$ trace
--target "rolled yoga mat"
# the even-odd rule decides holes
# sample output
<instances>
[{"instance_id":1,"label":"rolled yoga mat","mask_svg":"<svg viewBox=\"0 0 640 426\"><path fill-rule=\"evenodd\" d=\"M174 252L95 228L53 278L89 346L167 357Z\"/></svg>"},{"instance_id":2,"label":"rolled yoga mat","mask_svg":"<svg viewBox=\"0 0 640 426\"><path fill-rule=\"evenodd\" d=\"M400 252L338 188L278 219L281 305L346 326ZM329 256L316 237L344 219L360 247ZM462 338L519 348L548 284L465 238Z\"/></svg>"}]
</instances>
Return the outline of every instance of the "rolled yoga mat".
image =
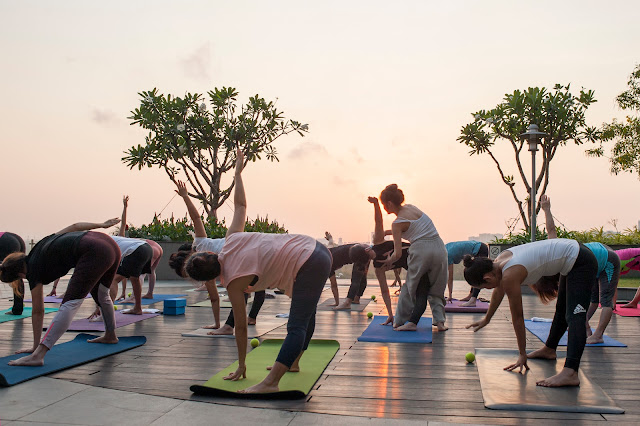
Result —
<instances>
[{"instance_id":1,"label":"rolled yoga mat","mask_svg":"<svg viewBox=\"0 0 640 426\"><path fill-rule=\"evenodd\" d=\"M11 314L11 308L0 311L0 323L31 317L32 313L32 308L28 307L24 307L22 315L15 315ZM58 308L45 308L45 314L56 312L60 309Z\"/></svg>"},{"instance_id":2,"label":"rolled yoga mat","mask_svg":"<svg viewBox=\"0 0 640 426\"><path fill-rule=\"evenodd\" d=\"M539 322L537 321L525 320L525 327L543 342L546 342L550 331L551 323L549 322ZM587 344L586 347L627 347L627 345L610 337L605 334L603 337L604 343L592 344ZM568 338L568 333L565 332L559 343L559 346L567 346Z\"/></svg>"},{"instance_id":3,"label":"rolled yoga mat","mask_svg":"<svg viewBox=\"0 0 640 426\"><path fill-rule=\"evenodd\" d=\"M374 316L369 325L358 339L358 341L369 342L411 343L432 343L432 319L427 317L422 317L419 321L416 331L395 331L391 325L382 326L382 323L386 321L387 316Z\"/></svg>"},{"instance_id":4,"label":"rolled yoga mat","mask_svg":"<svg viewBox=\"0 0 640 426\"><path fill-rule=\"evenodd\" d=\"M564 363L564 359L552 360L528 359L530 370L521 375L518 371L504 371L505 367L515 362L518 358L518 350L508 349L476 349L476 361L485 407L496 410L573 412L579 413L620 414L624 412L615 403L597 384L592 381L579 369L580 386L572 387L549 388L535 385L537 381L553 376L562 370Z\"/></svg>"},{"instance_id":5,"label":"rolled yoga mat","mask_svg":"<svg viewBox=\"0 0 640 426\"><path fill-rule=\"evenodd\" d=\"M87 318L73 320L67 331L105 331L104 323L102 320L96 321L91 321ZM126 314L120 311L116 311L115 314L116 324L116 328L118 328L158 316L160 315L157 313L149 313L140 315Z\"/></svg>"},{"instance_id":6,"label":"rolled yoga mat","mask_svg":"<svg viewBox=\"0 0 640 426\"><path fill-rule=\"evenodd\" d=\"M153 299L149 299L141 298L141 305L148 305L164 301L165 299L178 298L184 298L187 296L184 294L156 294ZM113 304L124 305L133 305L133 302L128 302L124 303L121 301L117 301Z\"/></svg>"},{"instance_id":7,"label":"rolled yoga mat","mask_svg":"<svg viewBox=\"0 0 640 426\"><path fill-rule=\"evenodd\" d=\"M117 344L90 343L86 341L100 336L85 334L78 334L74 340L56 345L46 354L43 366L8 366L8 361L24 357L26 354L16 354L0 358L0 386L11 386L31 379L79 365L134 348L145 344L146 340L145 336L125 337L120 337Z\"/></svg>"},{"instance_id":8,"label":"rolled yoga mat","mask_svg":"<svg viewBox=\"0 0 640 426\"><path fill-rule=\"evenodd\" d=\"M359 304L352 303L350 309L346 309L343 311L353 311L362 312L367 306L372 299L361 298ZM331 298L324 301L317 306L317 310L330 311L334 311L335 306L330 306L331 303L334 303L335 299ZM341 299L341 302L345 300L346 299Z\"/></svg>"},{"instance_id":9,"label":"rolled yoga mat","mask_svg":"<svg viewBox=\"0 0 640 426\"><path fill-rule=\"evenodd\" d=\"M223 380L223 378L237 369L238 361L232 364L212 377L202 385L194 385L190 387L191 391L197 394L225 397L229 397L249 399L295 399L305 397L311 390L339 349L339 343L334 340L311 340L308 348L304 353L300 361L300 372L294 373L285 373L279 384L279 392L259 394L243 394L238 391L259 383L266 377L269 372L266 368L273 365L280 350L283 340L279 339L270 339L262 342L262 344L248 353L246 358L247 378L236 381Z\"/></svg>"},{"instance_id":10,"label":"rolled yoga mat","mask_svg":"<svg viewBox=\"0 0 640 426\"><path fill-rule=\"evenodd\" d=\"M476 306L472 307L459 306L465 302L455 299L450 303L445 304L445 312L462 313L486 313L490 304L484 301L476 300Z\"/></svg>"},{"instance_id":11,"label":"rolled yoga mat","mask_svg":"<svg viewBox=\"0 0 640 426\"><path fill-rule=\"evenodd\" d=\"M259 337L287 323L289 319L285 318L281 318L258 316L256 325L248 325L247 330L248 334L247 337L250 338ZM207 329L201 328L191 332L182 333L182 336L187 337L196 337L219 338L235 338L235 335L208 335L209 332L213 331L213 329Z\"/></svg>"}]
</instances>

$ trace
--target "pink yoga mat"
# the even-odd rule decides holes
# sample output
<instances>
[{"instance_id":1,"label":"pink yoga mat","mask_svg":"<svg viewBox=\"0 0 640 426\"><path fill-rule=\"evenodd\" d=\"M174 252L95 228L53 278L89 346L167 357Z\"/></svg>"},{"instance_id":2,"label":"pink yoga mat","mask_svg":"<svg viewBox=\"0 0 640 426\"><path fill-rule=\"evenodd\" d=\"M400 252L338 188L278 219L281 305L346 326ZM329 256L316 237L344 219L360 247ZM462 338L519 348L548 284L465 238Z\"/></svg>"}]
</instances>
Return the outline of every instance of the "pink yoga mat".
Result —
<instances>
[{"instance_id":1,"label":"pink yoga mat","mask_svg":"<svg viewBox=\"0 0 640 426\"><path fill-rule=\"evenodd\" d=\"M484 313L488 311L489 303L478 300L476 302L476 307L464 307L459 305L466 303L459 300L455 299L450 303L445 304L445 312L472 313Z\"/></svg>"},{"instance_id":2,"label":"pink yoga mat","mask_svg":"<svg viewBox=\"0 0 640 426\"><path fill-rule=\"evenodd\" d=\"M632 308L622 308L621 305L617 305L615 310L613 312L621 316L630 317L640 317L640 307Z\"/></svg>"},{"instance_id":3,"label":"pink yoga mat","mask_svg":"<svg viewBox=\"0 0 640 426\"><path fill-rule=\"evenodd\" d=\"M86 317L82 319L78 319L73 321L67 331L103 331L105 330L103 321L90 322ZM116 328L118 328L137 322L158 316L158 313L137 315L124 314L121 312L115 312L116 324Z\"/></svg>"}]
</instances>

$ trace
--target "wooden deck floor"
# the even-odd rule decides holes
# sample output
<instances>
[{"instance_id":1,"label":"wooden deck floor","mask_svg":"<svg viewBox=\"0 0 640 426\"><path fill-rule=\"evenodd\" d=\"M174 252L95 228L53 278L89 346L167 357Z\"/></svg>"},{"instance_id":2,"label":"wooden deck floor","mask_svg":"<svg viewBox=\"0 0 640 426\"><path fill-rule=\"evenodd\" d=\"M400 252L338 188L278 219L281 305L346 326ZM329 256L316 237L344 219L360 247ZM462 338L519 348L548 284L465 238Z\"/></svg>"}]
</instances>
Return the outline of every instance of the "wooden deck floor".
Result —
<instances>
[{"instance_id":1,"label":"wooden deck floor","mask_svg":"<svg viewBox=\"0 0 640 426\"><path fill-rule=\"evenodd\" d=\"M161 316L118 329L120 336L143 335L147 337L147 344L139 348L54 374L50 377L96 386L152 395L230 405L358 416L492 424L538 424L541 420L551 425L577 421L584 423L610 421L640 425L640 318L625 318L614 315L606 334L628 344L628 348L586 348L582 364L583 371L606 391L627 414L609 415L516 411L497 411L484 408L476 365L466 363L463 356L475 348L517 348L506 299L490 325L477 334L463 327L484 314L448 314L449 331L435 334L431 345L366 343L355 341L368 324L366 312L383 313L383 302L371 303L362 313L318 311L315 338L337 339L340 343L340 350L306 399L293 401L250 401L195 396L189 390L190 385L202 382L237 359L234 339L183 338L180 334L212 322L211 310L207 308L188 308L185 316ZM0 354L5 355L30 344L32 338L30 320L0 323ZM532 295L524 295L525 317L551 317L555 304L543 305ZM275 300L267 299L258 318L288 312L289 298L279 295ZM527 333L528 349L538 348L543 345L533 334ZM267 334L264 338L283 338L286 333L286 325ZM161 287L158 293L178 293L186 291L184 287ZM198 292L188 292L188 303L204 300L205 295ZM379 293L378 286L371 282L364 297ZM86 315L92 310L93 302L87 300L79 314ZM459 283L455 293L461 295L467 290L466 284ZM0 299L0 310L9 307L10 301ZM77 333L66 333L61 341L71 340ZM324 291L322 299L330 297L330 291ZM221 314L226 318L227 308Z\"/></svg>"}]
</instances>

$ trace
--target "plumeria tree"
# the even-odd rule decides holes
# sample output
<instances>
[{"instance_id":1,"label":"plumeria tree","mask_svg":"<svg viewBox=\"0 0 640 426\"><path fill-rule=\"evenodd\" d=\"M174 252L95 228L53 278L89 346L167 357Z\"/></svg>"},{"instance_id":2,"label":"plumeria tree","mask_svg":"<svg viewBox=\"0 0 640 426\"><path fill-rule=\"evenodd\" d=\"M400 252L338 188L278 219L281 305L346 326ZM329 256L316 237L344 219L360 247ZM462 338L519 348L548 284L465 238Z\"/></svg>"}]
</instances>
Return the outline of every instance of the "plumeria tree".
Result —
<instances>
[{"instance_id":1,"label":"plumeria tree","mask_svg":"<svg viewBox=\"0 0 640 426\"><path fill-rule=\"evenodd\" d=\"M627 81L628 89L620 94L615 100L620 109L634 112L634 115L628 115L624 121L618 121L614 119L611 123L605 123L602 128L602 142L615 141L609 158L611 166L611 172L615 174L622 172L635 173L640 179L640 65L637 65ZM598 157L606 155L602 144L600 146L587 151L588 155Z\"/></svg>"},{"instance_id":2,"label":"plumeria tree","mask_svg":"<svg viewBox=\"0 0 640 426\"><path fill-rule=\"evenodd\" d=\"M502 103L490 110L480 110L473 114L473 121L461 128L461 135L456 139L470 148L469 155L487 155L495 165L501 180L508 188L516 204L525 229L529 230L530 206L528 198L533 184L536 188L536 193L540 198L545 194L549 184L551 163L558 149L570 142L577 144L597 141L599 133L596 128L587 126L585 119L585 112L592 103L596 102L593 91L582 89L577 96L570 93L570 86L555 85L552 91L542 88L529 88L524 91L517 90L510 94L506 94ZM528 145L519 136L526 132L531 122L536 124L549 136L542 139L539 148L542 154L542 160L535 181L531 182L524 170L521 155L526 154L525 159L529 158ZM500 163L495 152L503 146L510 147L513 152L514 164L518 178L508 172L509 164ZM536 213L541 209L538 201ZM519 181L521 186L515 187Z\"/></svg>"},{"instance_id":3,"label":"plumeria tree","mask_svg":"<svg viewBox=\"0 0 640 426\"><path fill-rule=\"evenodd\" d=\"M308 125L284 117L272 101L267 101L257 95L249 98L247 104L237 107L238 92L234 88L224 87L209 91L206 95L188 93L183 97L159 94L156 89L139 93L141 100L140 106L134 110L129 118L132 125L138 125L149 132L145 138L145 144L130 147L121 160L130 168L158 167L165 171L170 180L182 179L188 182L191 196L201 201L208 218L217 218L217 210L231 194L235 181L222 189L221 177L235 166L235 148L240 147L246 158L245 163L266 157L268 161L278 161L277 152L273 144L278 137L294 132L303 137L308 131Z\"/></svg>"}]
</instances>

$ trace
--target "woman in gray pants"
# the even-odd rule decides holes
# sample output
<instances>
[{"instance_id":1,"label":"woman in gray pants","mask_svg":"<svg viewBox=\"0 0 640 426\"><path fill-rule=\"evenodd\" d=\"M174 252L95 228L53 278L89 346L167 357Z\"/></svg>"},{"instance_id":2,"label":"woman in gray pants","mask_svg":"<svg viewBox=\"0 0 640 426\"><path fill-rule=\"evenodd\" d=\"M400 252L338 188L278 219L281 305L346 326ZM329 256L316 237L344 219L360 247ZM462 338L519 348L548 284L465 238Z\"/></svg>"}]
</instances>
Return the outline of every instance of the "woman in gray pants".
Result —
<instances>
[{"instance_id":1,"label":"woman in gray pants","mask_svg":"<svg viewBox=\"0 0 640 426\"><path fill-rule=\"evenodd\" d=\"M418 208L412 205L405 205L403 192L394 184L387 186L381 193L380 200L386 212L395 214L397 218L392 224L392 232L394 243L394 252L384 264L388 270L402 254L402 239L408 240L412 245L409 249L407 278L400 294L394 321L394 328L399 331L413 331L417 329L417 323L426 306L427 297L433 314L434 325L441 331L447 330L445 323L446 318L444 309L445 301L444 293L447 282L448 272L447 252L444 244L430 218ZM427 279L421 280L425 274Z\"/></svg>"}]
</instances>

